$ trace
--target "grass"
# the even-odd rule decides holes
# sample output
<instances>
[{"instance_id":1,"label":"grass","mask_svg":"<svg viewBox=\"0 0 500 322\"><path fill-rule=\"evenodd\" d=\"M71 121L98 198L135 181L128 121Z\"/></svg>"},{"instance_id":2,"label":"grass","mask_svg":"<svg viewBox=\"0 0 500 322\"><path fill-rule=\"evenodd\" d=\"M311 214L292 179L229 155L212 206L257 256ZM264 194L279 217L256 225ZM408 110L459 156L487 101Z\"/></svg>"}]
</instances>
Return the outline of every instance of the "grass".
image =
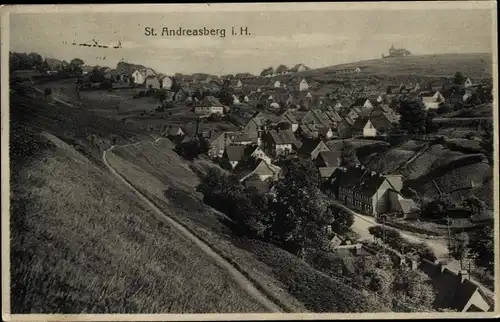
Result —
<instances>
[{"instance_id":1,"label":"grass","mask_svg":"<svg viewBox=\"0 0 500 322\"><path fill-rule=\"evenodd\" d=\"M349 63L311 70L297 74L304 76L320 76L327 75L332 71L344 68L353 67L358 67L363 70L358 74L354 77L365 77L368 75L375 75L379 77L415 76L420 77L451 77L455 72L460 71L466 75L473 78L481 78L492 75L492 54L440 54L436 55L419 55L404 57L396 57L388 59L376 59Z\"/></svg>"},{"instance_id":2,"label":"grass","mask_svg":"<svg viewBox=\"0 0 500 322\"><path fill-rule=\"evenodd\" d=\"M290 311L301 312L307 311L322 312L372 312L384 310L383 306L373 304L371 297L343 284L339 281L328 277L292 255L270 244L250 240L236 236L225 225L228 220L224 215L205 205L202 201L202 196L192 191L198 179L195 174L185 169L184 164L171 150L160 148L161 142L140 147L131 147L121 148L110 154L108 159L111 165L138 189L152 200L166 213L182 223L234 264L247 276L265 286L269 295ZM166 191L161 195L161 185Z\"/></svg>"},{"instance_id":3,"label":"grass","mask_svg":"<svg viewBox=\"0 0 500 322\"><path fill-rule=\"evenodd\" d=\"M45 135L40 139L31 137L31 142L37 141L41 152L21 169L12 173L11 194L12 209L11 270L12 313L198 313L265 312L264 308L233 282L224 269L219 268L193 244L161 221L117 180L84 157L70 146L51 135Z\"/></svg>"}]
</instances>

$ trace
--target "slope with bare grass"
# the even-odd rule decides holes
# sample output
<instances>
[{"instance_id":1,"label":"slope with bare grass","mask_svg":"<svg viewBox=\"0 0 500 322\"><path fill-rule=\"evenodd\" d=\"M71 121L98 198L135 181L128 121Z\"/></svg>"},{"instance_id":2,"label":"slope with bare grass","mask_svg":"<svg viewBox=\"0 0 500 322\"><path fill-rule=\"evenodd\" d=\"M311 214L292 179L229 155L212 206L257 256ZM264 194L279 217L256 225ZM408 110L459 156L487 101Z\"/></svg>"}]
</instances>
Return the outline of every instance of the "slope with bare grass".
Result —
<instances>
[{"instance_id":1,"label":"slope with bare grass","mask_svg":"<svg viewBox=\"0 0 500 322\"><path fill-rule=\"evenodd\" d=\"M137 189L151 200L169 216L180 222L236 266L251 279L260 285L265 286L267 294L289 311L338 312L370 312L387 310L384 305L373 301L373 295L369 296L319 272L294 256L269 244L251 241L234 235L225 224L228 220L225 216L204 204L201 195L194 191L194 186L198 180L195 174L188 169L185 163L171 149L165 148L161 142L123 147L116 147L107 154L106 158L111 166Z\"/></svg>"}]
</instances>

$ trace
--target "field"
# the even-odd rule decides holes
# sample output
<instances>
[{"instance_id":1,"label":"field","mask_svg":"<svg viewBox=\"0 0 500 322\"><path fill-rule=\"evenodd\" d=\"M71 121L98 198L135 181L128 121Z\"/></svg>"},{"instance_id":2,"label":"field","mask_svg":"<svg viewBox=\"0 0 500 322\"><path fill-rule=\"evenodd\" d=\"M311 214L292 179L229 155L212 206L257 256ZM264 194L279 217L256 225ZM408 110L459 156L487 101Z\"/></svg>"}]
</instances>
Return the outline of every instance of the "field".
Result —
<instances>
[{"instance_id":1,"label":"field","mask_svg":"<svg viewBox=\"0 0 500 322\"><path fill-rule=\"evenodd\" d=\"M362 70L356 77L363 77L367 75L373 75L386 78L402 76L406 77L411 76L416 77L433 78L448 77L452 76L455 72L460 71L473 79L492 78L492 54L441 54L439 55L428 55L401 57L397 57L385 59L378 59L355 62L311 70L297 74L303 76L327 76L333 71L345 68L358 67Z\"/></svg>"},{"instance_id":2,"label":"field","mask_svg":"<svg viewBox=\"0 0 500 322\"><path fill-rule=\"evenodd\" d=\"M11 244L12 258L11 300L13 313L163 313L266 312L264 308L233 282L225 270L217 266L197 247L159 219L119 182L107 172L98 167L66 143L49 134L37 136L35 132L23 131L21 127L14 127L14 138L25 137L39 153L29 156L30 151L24 151L30 162L16 168L12 178ZM12 148L20 153L19 144L14 143Z\"/></svg>"},{"instance_id":3,"label":"field","mask_svg":"<svg viewBox=\"0 0 500 322\"><path fill-rule=\"evenodd\" d=\"M185 225L231 261L254 280L266 285L271 296L288 308L318 312L377 311L385 310L384 305L372 303L373 298L343 284L339 281L316 270L294 256L272 245L235 236L224 224L228 220L224 215L205 205L201 200L202 196L193 191L198 178L178 156L161 141L135 146L117 148L108 154L108 161L113 167L138 189L152 200L167 214Z\"/></svg>"}]
</instances>

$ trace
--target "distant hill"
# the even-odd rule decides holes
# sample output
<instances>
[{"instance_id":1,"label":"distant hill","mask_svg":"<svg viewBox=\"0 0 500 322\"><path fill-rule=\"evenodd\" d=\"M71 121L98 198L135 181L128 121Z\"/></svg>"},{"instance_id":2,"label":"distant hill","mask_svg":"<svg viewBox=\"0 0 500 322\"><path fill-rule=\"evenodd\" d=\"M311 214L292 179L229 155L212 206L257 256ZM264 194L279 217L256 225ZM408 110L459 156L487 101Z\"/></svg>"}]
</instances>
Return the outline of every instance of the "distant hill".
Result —
<instances>
[{"instance_id":1,"label":"distant hill","mask_svg":"<svg viewBox=\"0 0 500 322\"><path fill-rule=\"evenodd\" d=\"M359 75L360 77L373 75L391 77L409 76L426 77L448 77L459 71L472 78L492 78L492 55L485 53L480 53L476 54L445 54L395 57L354 62L310 70L298 73L296 75L316 77L333 77L333 71L350 68L360 68L361 72L354 75Z\"/></svg>"}]
</instances>

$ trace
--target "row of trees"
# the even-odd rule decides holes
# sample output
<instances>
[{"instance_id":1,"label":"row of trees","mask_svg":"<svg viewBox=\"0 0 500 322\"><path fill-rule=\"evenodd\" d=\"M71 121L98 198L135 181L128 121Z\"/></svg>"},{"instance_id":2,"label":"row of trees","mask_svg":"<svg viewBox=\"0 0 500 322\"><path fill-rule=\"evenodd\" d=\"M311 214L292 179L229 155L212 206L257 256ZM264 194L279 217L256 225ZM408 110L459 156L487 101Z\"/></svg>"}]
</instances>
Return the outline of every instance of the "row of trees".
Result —
<instances>
[{"instance_id":1,"label":"row of trees","mask_svg":"<svg viewBox=\"0 0 500 322\"><path fill-rule=\"evenodd\" d=\"M433 119L436 115L436 112L431 110L426 110L424 104L418 100L414 100L406 99L401 101L397 110L401 117L399 123L400 127L408 133L416 135L426 134L435 132L437 129L436 125L433 123Z\"/></svg>"},{"instance_id":2,"label":"row of trees","mask_svg":"<svg viewBox=\"0 0 500 322\"><path fill-rule=\"evenodd\" d=\"M50 68L46 60L42 58L40 54L34 52L30 53L23 53L9 52L9 67L11 72L17 70L37 70L41 72L44 72L50 69ZM70 63L62 64L61 71L72 73L81 73L84 62L81 58L75 58L70 61Z\"/></svg>"}]
</instances>

